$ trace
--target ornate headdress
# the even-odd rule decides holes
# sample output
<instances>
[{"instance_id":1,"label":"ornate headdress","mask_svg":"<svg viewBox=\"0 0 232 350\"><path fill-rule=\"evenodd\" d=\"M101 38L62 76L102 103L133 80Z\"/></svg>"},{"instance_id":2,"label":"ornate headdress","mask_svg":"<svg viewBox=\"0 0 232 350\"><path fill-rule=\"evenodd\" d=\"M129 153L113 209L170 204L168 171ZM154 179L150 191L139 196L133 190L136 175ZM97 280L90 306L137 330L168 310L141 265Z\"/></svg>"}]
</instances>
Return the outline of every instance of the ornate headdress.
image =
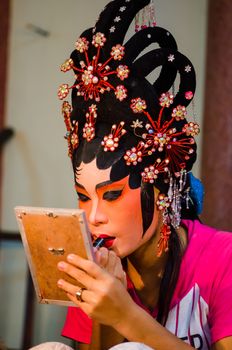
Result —
<instances>
[{"instance_id":1,"label":"ornate headdress","mask_svg":"<svg viewBox=\"0 0 232 350\"><path fill-rule=\"evenodd\" d=\"M130 23L139 11L149 4L150 0L114 0L109 3L102 12L94 28L87 29L75 43L75 49L61 67L62 72L73 70L76 78L74 85L62 84L57 93L60 99L64 100L72 89L72 108L68 101L63 102L62 110L67 130L66 137L75 172L81 161L88 162L95 158L98 168L103 169L112 166L110 176L114 182L129 175L129 184L132 189L145 184L153 184L161 190L156 205L163 213L163 225L158 255L168 248L168 238L170 234L170 224L176 229L180 223L183 200L188 208L189 192L187 176L196 158L196 146L194 138L199 132L199 125L188 117L186 108L193 98L196 84L194 68L188 58L179 52L173 36L166 30L160 27L143 25L126 43L123 42ZM155 82L149 83L146 77L157 68L161 68ZM171 90L178 74L179 86L177 94ZM144 48L150 48L150 44L158 44L156 48L152 48L144 53Z\"/></svg>"}]
</instances>

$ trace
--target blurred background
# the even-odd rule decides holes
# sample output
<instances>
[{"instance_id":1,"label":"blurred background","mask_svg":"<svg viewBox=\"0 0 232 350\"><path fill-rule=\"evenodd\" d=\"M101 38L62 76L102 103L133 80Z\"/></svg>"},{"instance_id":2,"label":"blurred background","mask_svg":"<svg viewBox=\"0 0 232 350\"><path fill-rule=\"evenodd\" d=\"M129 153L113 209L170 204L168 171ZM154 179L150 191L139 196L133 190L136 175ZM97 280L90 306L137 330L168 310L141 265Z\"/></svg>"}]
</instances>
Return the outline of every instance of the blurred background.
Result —
<instances>
[{"instance_id":1,"label":"blurred background","mask_svg":"<svg viewBox=\"0 0 232 350\"><path fill-rule=\"evenodd\" d=\"M0 7L0 129L1 153L0 178L1 188L0 281L0 339L8 349L24 349L45 341L60 341L72 344L66 339L62 338L60 334L65 318L66 308L52 305L39 305L34 297L33 288L30 283L24 251L19 236L13 209L17 205L70 208L78 206L73 184L73 177L70 161L67 155L67 144L63 137L65 129L61 112L61 104L57 97L58 86L63 83L73 83L73 73L62 73L59 69L61 63L67 58L74 47L74 43L83 30L94 25L99 13L108 1L102 0L0 0ZM229 17L232 12L231 1L183 0L154 0L155 5L157 25L165 28L173 34L177 41L180 51L190 58L196 70L197 78L197 88L194 106L189 108L189 115L195 114L198 122L201 126L202 134L197 138L198 148L198 162L194 169L194 174L205 181L207 209L203 216L210 224L231 230L231 192L232 148L231 144L232 120L229 104L231 100L231 49L229 43L231 31L231 21ZM134 23L130 30L130 34L134 33Z\"/></svg>"}]
</instances>

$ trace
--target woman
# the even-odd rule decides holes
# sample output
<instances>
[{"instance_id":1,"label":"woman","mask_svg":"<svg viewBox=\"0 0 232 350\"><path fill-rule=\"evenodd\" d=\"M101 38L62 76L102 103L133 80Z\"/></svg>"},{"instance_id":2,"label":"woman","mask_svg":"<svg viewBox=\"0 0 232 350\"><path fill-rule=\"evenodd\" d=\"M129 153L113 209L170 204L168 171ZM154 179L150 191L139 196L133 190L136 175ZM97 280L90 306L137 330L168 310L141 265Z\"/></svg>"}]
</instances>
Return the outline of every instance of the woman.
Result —
<instances>
[{"instance_id":1,"label":"woman","mask_svg":"<svg viewBox=\"0 0 232 350\"><path fill-rule=\"evenodd\" d=\"M222 233L201 224L197 216L201 208L201 187L190 172L196 157L196 148L194 137L200 131L195 121L187 121L186 107L193 98L195 90L195 73L191 62L177 50L176 42L170 33L161 28L144 26L126 44L122 45L127 30L136 13L148 4L149 0L116 0L109 3L101 14L94 28L86 30L76 42L76 47L71 56L61 67L62 71L74 70L76 81L71 88L65 83L59 88L58 97L64 99L72 88L72 107L65 100L62 109L67 129L67 139L75 176L75 185L80 205L86 212L89 227L95 244L103 242L105 246L96 250L96 264L71 254L66 261L59 263L58 268L83 284L83 289L64 280L58 280L58 287L66 291L69 297L78 308L69 308L63 335L78 340L81 349L105 349L125 341L142 343L156 350L174 349L183 350L192 348L203 349L226 350L232 348L232 280L230 271L232 262L231 256L232 240L229 233ZM149 83L146 76L161 65L161 70L155 82ZM179 91L173 94L169 92L174 83L178 72L180 79ZM153 43L158 43L160 47L140 54Z\"/></svg>"}]
</instances>

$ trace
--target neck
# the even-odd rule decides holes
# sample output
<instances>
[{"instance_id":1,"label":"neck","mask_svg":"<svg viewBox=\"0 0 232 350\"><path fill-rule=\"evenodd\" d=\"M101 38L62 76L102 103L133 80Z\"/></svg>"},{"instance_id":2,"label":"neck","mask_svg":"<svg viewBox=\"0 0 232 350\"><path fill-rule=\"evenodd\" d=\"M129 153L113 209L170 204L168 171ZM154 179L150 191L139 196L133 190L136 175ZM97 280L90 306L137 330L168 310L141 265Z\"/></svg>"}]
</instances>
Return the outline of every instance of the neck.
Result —
<instances>
[{"instance_id":1,"label":"neck","mask_svg":"<svg viewBox=\"0 0 232 350\"><path fill-rule=\"evenodd\" d=\"M158 241L160 237L160 226L156 233L152 236L150 240L145 243L137 250L127 258L127 271L130 278L143 304L152 309L157 305L159 295L159 291L161 282L165 268L168 256L168 253L163 253L161 257L157 257L157 247ZM187 244L186 236L185 232L183 228L179 228L177 231L179 235L182 242L183 248L185 248Z\"/></svg>"},{"instance_id":2,"label":"neck","mask_svg":"<svg viewBox=\"0 0 232 350\"><path fill-rule=\"evenodd\" d=\"M167 255L165 252L161 257L157 257L157 247L158 241L160 237L160 226L156 231L153 236L138 249L127 258L127 271L130 278L143 304L150 308L154 308L156 306L158 298L160 285L167 259Z\"/></svg>"}]
</instances>

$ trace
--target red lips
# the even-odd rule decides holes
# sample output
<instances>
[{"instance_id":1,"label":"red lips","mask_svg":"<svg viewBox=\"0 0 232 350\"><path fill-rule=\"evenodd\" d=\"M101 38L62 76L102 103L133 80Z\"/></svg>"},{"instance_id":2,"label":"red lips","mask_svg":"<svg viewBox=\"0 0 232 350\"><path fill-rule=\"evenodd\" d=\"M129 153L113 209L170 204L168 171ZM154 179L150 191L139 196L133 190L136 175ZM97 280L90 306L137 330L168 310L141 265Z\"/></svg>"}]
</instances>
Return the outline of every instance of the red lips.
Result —
<instances>
[{"instance_id":1,"label":"red lips","mask_svg":"<svg viewBox=\"0 0 232 350\"><path fill-rule=\"evenodd\" d=\"M100 246L103 246L109 249L110 249L113 244L115 237L110 236L105 234L100 234L97 238L93 243L93 244L98 241L99 243L99 240L103 240L102 241Z\"/></svg>"},{"instance_id":2,"label":"red lips","mask_svg":"<svg viewBox=\"0 0 232 350\"><path fill-rule=\"evenodd\" d=\"M106 240L105 239L104 246L109 249L110 249L113 244L115 238L108 237L110 238Z\"/></svg>"}]
</instances>

